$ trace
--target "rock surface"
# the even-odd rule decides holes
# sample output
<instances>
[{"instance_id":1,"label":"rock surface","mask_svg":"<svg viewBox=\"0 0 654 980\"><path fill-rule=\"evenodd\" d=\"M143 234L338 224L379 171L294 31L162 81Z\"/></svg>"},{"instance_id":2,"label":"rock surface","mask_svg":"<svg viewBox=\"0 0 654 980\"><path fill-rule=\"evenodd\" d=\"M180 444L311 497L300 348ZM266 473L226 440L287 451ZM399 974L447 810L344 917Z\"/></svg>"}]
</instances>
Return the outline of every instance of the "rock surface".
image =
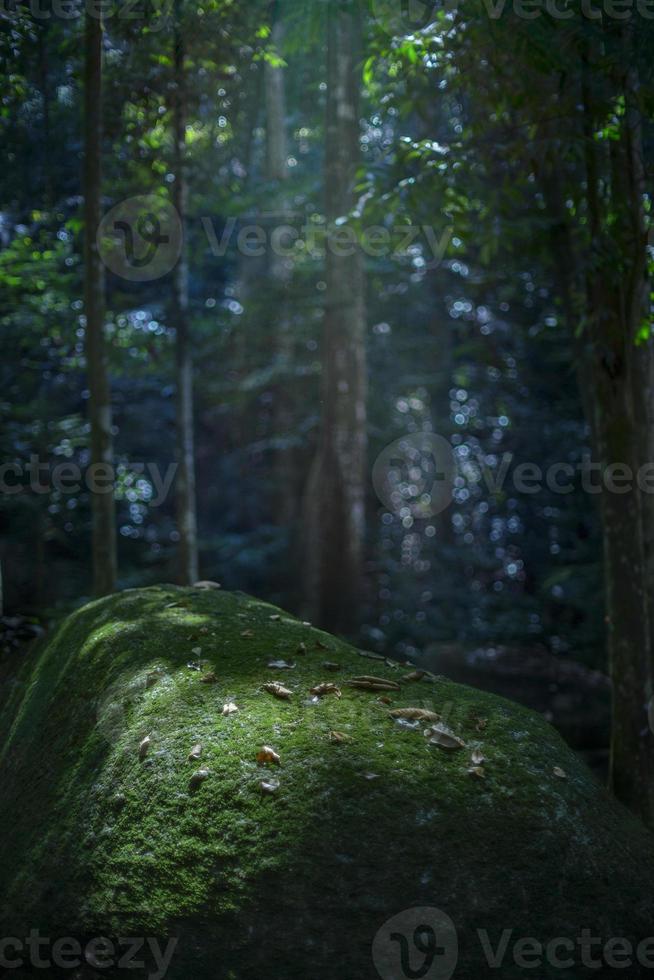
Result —
<instances>
[{"instance_id":1,"label":"rock surface","mask_svg":"<svg viewBox=\"0 0 654 980\"><path fill-rule=\"evenodd\" d=\"M24 936L37 925L46 936L175 937L178 942L167 976L173 980L308 980L398 980L409 975L431 978L523 977L651 976L634 955L628 973L606 961L605 942L623 937L635 944L653 934L653 839L613 800L543 718L500 698L438 678L404 679L413 671L372 658L264 603L240 594L169 586L129 591L93 603L73 614L35 655L0 720L0 864L2 936ZM413 706L436 712L465 748L445 750L423 735L433 721L393 720L388 710ZM534 955L513 944L526 937L570 940L575 952L554 951L566 968ZM388 691L351 687L347 681L364 674L387 680ZM503 930L512 930L500 968L491 970L487 958L502 940ZM411 910L435 906L452 919L458 937L433 913ZM429 932L418 928L433 923L437 948L431 968ZM310 689L321 683L336 685L342 693L311 694ZM583 953L584 928L603 941ZM590 954L603 965L599 971L583 964ZM278 682L291 696L263 688Z\"/></svg>"}]
</instances>

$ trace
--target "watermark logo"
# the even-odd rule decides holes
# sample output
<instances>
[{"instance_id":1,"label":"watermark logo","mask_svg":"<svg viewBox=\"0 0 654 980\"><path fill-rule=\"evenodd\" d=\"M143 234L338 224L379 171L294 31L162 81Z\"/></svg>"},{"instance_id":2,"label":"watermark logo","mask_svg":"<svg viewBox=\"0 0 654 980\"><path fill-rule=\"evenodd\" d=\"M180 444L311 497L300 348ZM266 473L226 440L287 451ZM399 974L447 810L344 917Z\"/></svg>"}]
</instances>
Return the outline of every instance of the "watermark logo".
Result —
<instances>
[{"instance_id":1,"label":"watermark logo","mask_svg":"<svg viewBox=\"0 0 654 980\"><path fill-rule=\"evenodd\" d=\"M423 30L436 19L438 10L443 8L443 4L429 0L373 0L372 8L374 18L381 29L391 37L415 33Z\"/></svg>"},{"instance_id":2,"label":"watermark logo","mask_svg":"<svg viewBox=\"0 0 654 980\"><path fill-rule=\"evenodd\" d=\"M155 195L139 195L125 200L111 209L103 218L98 229L97 242L103 263L116 275L131 282L148 282L161 278L173 269L179 258L181 251L183 231L179 214L170 202Z\"/></svg>"},{"instance_id":3,"label":"watermark logo","mask_svg":"<svg viewBox=\"0 0 654 980\"><path fill-rule=\"evenodd\" d=\"M423 519L437 515L447 509L453 499L456 463L452 448L445 439L433 433L421 432L406 435L387 446L380 454L373 465L372 480L375 491L381 502L391 511L416 519Z\"/></svg>"},{"instance_id":4,"label":"watermark logo","mask_svg":"<svg viewBox=\"0 0 654 980\"><path fill-rule=\"evenodd\" d=\"M169 23L172 11L173 0L0 0L0 13L14 16L17 12L28 13L35 21L44 22L53 20L69 21L78 20L87 16L94 19L102 19L105 23L111 19L130 22L138 21L145 23L150 32L159 31Z\"/></svg>"},{"instance_id":5,"label":"watermark logo","mask_svg":"<svg viewBox=\"0 0 654 980\"><path fill-rule=\"evenodd\" d=\"M372 956L375 967L382 980L450 980L454 973L458 959L458 938L454 922L446 913L434 907L417 907L403 911L385 922L375 936L372 947Z\"/></svg>"}]
</instances>

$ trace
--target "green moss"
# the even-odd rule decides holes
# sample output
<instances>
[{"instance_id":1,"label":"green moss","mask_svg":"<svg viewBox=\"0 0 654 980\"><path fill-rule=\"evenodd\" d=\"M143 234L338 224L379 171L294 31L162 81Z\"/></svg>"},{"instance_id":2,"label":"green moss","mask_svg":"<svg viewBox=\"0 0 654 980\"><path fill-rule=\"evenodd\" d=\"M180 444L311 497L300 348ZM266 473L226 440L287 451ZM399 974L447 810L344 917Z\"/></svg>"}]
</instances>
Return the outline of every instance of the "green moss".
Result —
<instances>
[{"instance_id":1,"label":"green moss","mask_svg":"<svg viewBox=\"0 0 654 980\"><path fill-rule=\"evenodd\" d=\"M392 707L421 706L440 712L468 747L452 754L430 745L420 731L394 723L377 694L345 687L346 678L367 673L398 681L406 670L367 658L346 644L246 595L168 587L129 591L91 604L71 616L38 655L3 731L0 862L5 891L0 919L12 935L38 921L59 932L180 936L172 977L374 977L369 944L387 917L411 906L434 905L450 913L463 937L487 928L495 942L504 928L546 940L593 928L597 935L642 937L654 931L651 920L652 842L635 820L615 804L544 720L504 700L439 679L402 682ZM479 942L462 942L460 976L482 976ZM308 689L322 680L342 683L342 697L311 698ZM483 781L468 774L471 750L479 746L486 758ZM257 765L256 754L265 743L281 754L281 767ZM280 701L261 688L275 679L294 690L290 701ZM211 773L196 790L189 790L189 778L200 765ZM262 794L260 780L272 775L281 783L274 795ZM218 676L215 684L202 684L195 662ZM187 755L197 741L204 745L201 763L188 762ZM148 734L152 743L146 759L139 758L139 743ZM267 667L278 658L296 663L291 671ZM507 962L501 977L521 976L521 971ZM334 729L351 737L339 745L329 739ZM580 968L541 976L585 976ZM240 711L223 717L224 703L234 702ZM341 664L338 674L322 668L326 660Z\"/></svg>"}]
</instances>

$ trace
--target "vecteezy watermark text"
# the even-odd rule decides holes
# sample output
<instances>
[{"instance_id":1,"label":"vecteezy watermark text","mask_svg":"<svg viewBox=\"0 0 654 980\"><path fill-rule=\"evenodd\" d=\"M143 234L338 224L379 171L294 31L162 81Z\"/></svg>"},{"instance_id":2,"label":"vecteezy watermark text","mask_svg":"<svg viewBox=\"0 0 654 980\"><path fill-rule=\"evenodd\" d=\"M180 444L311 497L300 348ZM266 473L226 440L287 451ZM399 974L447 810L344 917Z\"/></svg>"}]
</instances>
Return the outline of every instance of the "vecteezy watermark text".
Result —
<instances>
[{"instance_id":1,"label":"vecteezy watermark text","mask_svg":"<svg viewBox=\"0 0 654 980\"><path fill-rule=\"evenodd\" d=\"M161 29L168 21L172 8L173 0L0 0L0 14L13 15L18 13L30 15L34 20L43 22L52 20L73 21L85 16L106 21L112 19L124 21L147 21L150 32Z\"/></svg>"},{"instance_id":2,"label":"vecteezy watermark text","mask_svg":"<svg viewBox=\"0 0 654 980\"><path fill-rule=\"evenodd\" d=\"M482 0L478 5L479 14L485 13L490 20L498 20L505 15L511 14L519 19L529 21L545 16L554 20L566 21L578 17L591 21L611 20L624 21L637 16L645 20L654 20L654 0ZM429 26L437 23L442 14L454 15L462 0L372 0L373 13L377 24L389 37L400 36L428 30Z\"/></svg>"},{"instance_id":3,"label":"vecteezy watermark text","mask_svg":"<svg viewBox=\"0 0 654 980\"><path fill-rule=\"evenodd\" d=\"M232 249L245 258L258 258L268 254L287 260L305 257L321 260L327 253L347 259L358 253L372 259L409 260L422 269L435 269L442 263L453 234L451 225L438 229L432 226L400 223L373 225L342 218L332 222L308 220L303 212L282 211L262 213L248 217L230 217L217 221L206 215L199 218L209 251L216 258L224 258ZM166 197L151 194L134 196L119 202L105 214L98 229L97 242L99 253L106 267L117 276L135 282L149 282L163 277L173 269L180 258L185 230L176 209Z\"/></svg>"},{"instance_id":4,"label":"vecteezy watermark text","mask_svg":"<svg viewBox=\"0 0 654 980\"><path fill-rule=\"evenodd\" d=\"M37 454L32 454L27 462L11 461L0 464L0 494L15 496L29 492L44 496L54 490L64 495L77 495L84 489L93 494L112 494L120 477L115 467L106 463L94 463L84 468L74 461L64 461L53 464L42 460ZM129 472L136 478L142 476L146 482L143 495L149 505L157 507L164 503L171 489L178 467L178 463L170 463L163 472L156 462L135 462L129 464Z\"/></svg>"},{"instance_id":5,"label":"vecteezy watermark text","mask_svg":"<svg viewBox=\"0 0 654 980\"><path fill-rule=\"evenodd\" d=\"M591 928L582 928L574 938L558 936L545 940L530 936L519 936L514 929L506 928L499 934L478 927L473 936L466 936L468 949L475 938L489 970L503 970L511 963L520 970L535 970L547 966L554 969L623 970L637 965L643 969L654 970L654 937L647 937L636 943L624 937L601 938ZM434 907L418 907L404 910L386 921L375 935L372 946L372 958L381 980L396 980L419 977L423 980L450 980L458 967L459 939L455 923L448 914Z\"/></svg>"},{"instance_id":6,"label":"vecteezy watermark text","mask_svg":"<svg viewBox=\"0 0 654 980\"><path fill-rule=\"evenodd\" d=\"M372 468L372 482L378 498L390 510L412 519L428 518L443 512L455 500L467 499L472 490L483 486L489 495L511 491L518 494L532 496L546 491L558 495L569 495L577 490L593 496L605 493L623 495L637 491L650 495L654 494L654 461L646 462L636 469L622 462L601 463L585 453L577 464L560 461L554 462L545 467L531 461L515 462L514 454L509 452L496 456L475 455L466 447L455 450L446 439L433 433L420 432L406 435L394 441L379 454Z\"/></svg>"},{"instance_id":7,"label":"vecteezy watermark text","mask_svg":"<svg viewBox=\"0 0 654 980\"><path fill-rule=\"evenodd\" d=\"M39 929L32 929L26 938L6 937L0 939L0 970L21 970L27 967L38 970L76 970L87 964L94 969L102 970L115 969L129 971L139 970L139 976L145 976L152 980L164 980L170 967L178 942L175 938L163 943L151 937L120 937L114 940L102 936L89 939L83 942L73 937L59 937L55 939L41 935Z\"/></svg>"},{"instance_id":8,"label":"vecteezy watermark text","mask_svg":"<svg viewBox=\"0 0 654 980\"><path fill-rule=\"evenodd\" d=\"M370 258L399 257L410 254L412 249L420 249L426 268L435 268L441 263L454 231L448 226L440 232L430 225L372 225L359 228L345 221L328 224L305 222L297 225L292 223L293 213L260 215L261 221L254 219L248 222L231 216L218 232L211 218L205 216L201 220L213 256L224 257L234 242L239 253L246 257L260 257L269 252L279 257L290 258L302 252L317 258L328 252L338 257L351 257L359 251ZM284 223L274 222L275 217L281 217Z\"/></svg>"}]
</instances>

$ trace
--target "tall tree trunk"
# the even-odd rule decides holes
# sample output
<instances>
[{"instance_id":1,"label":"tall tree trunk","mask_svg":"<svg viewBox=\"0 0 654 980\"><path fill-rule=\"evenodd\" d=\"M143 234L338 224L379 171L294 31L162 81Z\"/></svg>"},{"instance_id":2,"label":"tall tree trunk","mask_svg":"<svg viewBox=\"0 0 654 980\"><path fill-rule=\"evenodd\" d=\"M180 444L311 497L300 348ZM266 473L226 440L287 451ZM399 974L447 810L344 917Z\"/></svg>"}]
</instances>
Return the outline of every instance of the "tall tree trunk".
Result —
<instances>
[{"instance_id":1,"label":"tall tree trunk","mask_svg":"<svg viewBox=\"0 0 654 980\"><path fill-rule=\"evenodd\" d=\"M600 178L592 101L587 78L583 93L586 121L586 171L591 248L588 279L590 370L593 395L596 457L603 465L626 464L632 472L630 491L603 489L602 505L608 645L613 692L610 781L614 794L651 824L654 820L654 738L648 725L647 706L653 692L654 656L652 599L654 591L651 575L654 543L654 498L639 488L636 474L652 461L654 413L654 362L651 342L637 343L639 329L648 312L647 238L644 214L642 148L633 69L626 69L619 82L627 106L619 140L612 146L610 165L611 207L616 219L606 241L598 189ZM612 248L620 252L617 260L613 257Z\"/></svg>"},{"instance_id":2,"label":"tall tree trunk","mask_svg":"<svg viewBox=\"0 0 654 980\"><path fill-rule=\"evenodd\" d=\"M104 270L96 241L101 209L102 73L102 23L99 15L87 13L85 33L85 91L84 234L86 345L91 436L91 463L95 470L101 466L113 469L112 414L106 356L104 294ZM93 582L95 595L105 595L115 590L117 572L114 492L101 492L97 490L91 494L93 528L92 535Z\"/></svg>"},{"instance_id":3,"label":"tall tree trunk","mask_svg":"<svg viewBox=\"0 0 654 980\"><path fill-rule=\"evenodd\" d=\"M366 383L364 267L360 250L334 238L327 243L326 268L326 302L323 344L323 407L322 430L305 495L305 553L303 569L308 613L316 623L346 632L354 626L362 595L366 468ZM354 0L328 4L327 97L325 180L327 225L332 236L339 232L335 221L351 211L355 202L354 181L360 154L357 71L359 25Z\"/></svg>"},{"instance_id":4,"label":"tall tree trunk","mask_svg":"<svg viewBox=\"0 0 654 980\"><path fill-rule=\"evenodd\" d=\"M267 176L270 181L284 181L288 175L288 157L286 131L286 106L284 69L266 62L264 74L266 113L266 130ZM277 18L272 26L271 39L277 54L281 51L284 33L282 22Z\"/></svg>"},{"instance_id":5,"label":"tall tree trunk","mask_svg":"<svg viewBox=\"0 0 654 980\"><path fill-rule=\"evenodd\" d=\"M292 395L288 390L287 379L293 368L293 338L289 313L288 294L291 277L291 268L287 258L277 253L271 248L268 254L269 295L275 299L271 311L271 328L274 339L274 359L279 376L275 388L275 402L273 424L274 434L282 444L275 450L273 467L274 509L273 521L285 529L292 528L298 513L298 487L296 454L292 445L288 445L294 422ZM289 174L286 116L285 69L265 63L266 138L267 176L270 182L278 182L281 189ZM279 19L279 12L275 10L271 36L276 52L281 53L284 35L283 23ZM288 199L282 188L279 193L277 211L280 225L287 224Z\"/></svg>"},{"instance_id":6,"label":"tall tree trunk","mask_svg":"<svg viewBox=\"0 0 654 980\"><path fill-rule=\"evenodd\" d=\"M187 184L185 134L186 126L186 94L185 61L181 4L178 0L175 7L173 120L174 168L173 203L178 213L182 230L181 254L174 271L173 290L173 315L176 334L177 436L177 509L179 541L179 576L181 584L191 584L198 580L198 556L193 405L193 363L189 316L189 276L187 234Z\"/></svg>"}]
</instances>

